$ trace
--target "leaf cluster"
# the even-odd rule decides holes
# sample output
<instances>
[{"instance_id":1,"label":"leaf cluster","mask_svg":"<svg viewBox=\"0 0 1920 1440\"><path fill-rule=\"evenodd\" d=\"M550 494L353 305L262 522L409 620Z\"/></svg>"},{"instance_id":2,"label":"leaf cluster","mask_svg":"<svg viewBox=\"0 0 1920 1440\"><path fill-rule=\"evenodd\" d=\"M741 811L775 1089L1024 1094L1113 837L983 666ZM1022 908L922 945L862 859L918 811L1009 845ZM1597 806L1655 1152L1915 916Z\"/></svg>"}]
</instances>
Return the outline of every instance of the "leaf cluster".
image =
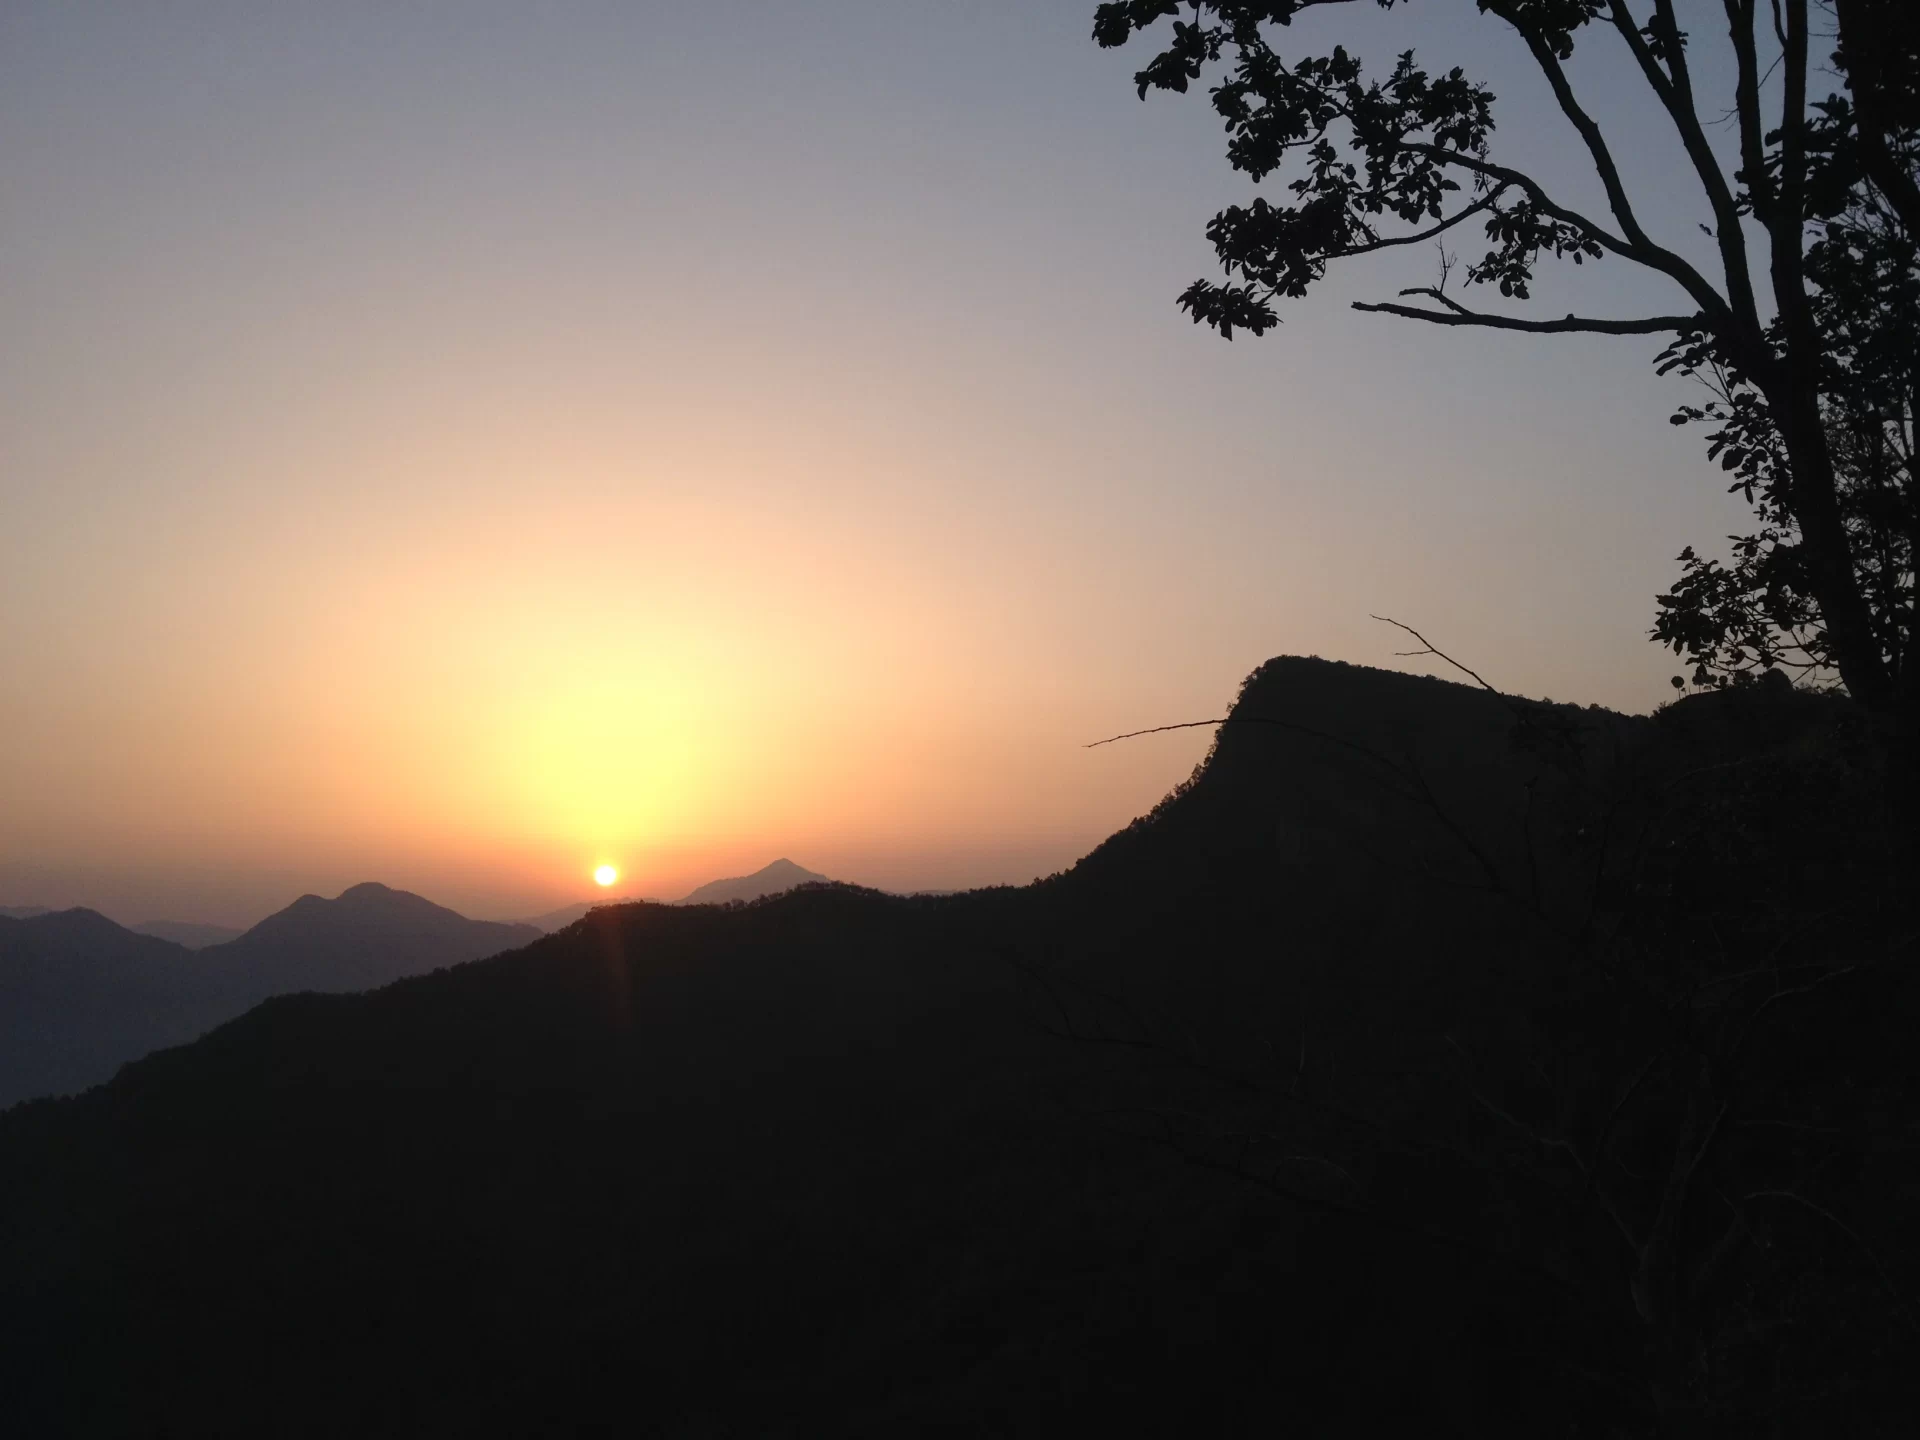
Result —
<instances>
[{"instance_id":1,"label":"leaf cluster","mask_svg":"<svg viewBox=\"0 0 1920 1440\"><path fill-rule=\"evenodd\" d=\"M1304 296L1331 262L1410 241L1388 224L1431 227L1415 238L1429 238L1482 214L1489 249L1465 271L1470 282L1496 285L1503 295L1524 299L1541 255L1594 260L1604 252L1591 229L1488 161L1495 94L1457 67L1432 73L1403 51L1385 75L1371 79L1344 45L1289 61L1276 49L1270 33L1315 3L1241 3L1213 0L1187 8L1170 0L1115 0L1097 10L1093 37L1103 46L1116 46L1170 18L1168 43L1134 77L1137 91L1185 92L1217 61L1228 66L1210 99L1226 130L1228 163L1258 183L1291 166L1284 203L1261 198L1220 210L1206 230L1228 279L1195 281L1178 299L1191 318L1230 338L1237 329L1260 335L1280 322L1274 301ZM1597 0L1531 0L1497 7L1559 54L1571 52L1572 32L1598 15ZM1473 202L1448 207L1457 196Z\"/></svg>"},{"instance_id":2,"label":"leaf cluster","mask_svg":"<svg viewBox=\"0 0 1920 1440\"><path fill-rule=\"evenodd\" d=\"M1808 236L1804 259L1813 321L1823 340L1818 356L1821 417L1835 469L1836 496L1856 575L1876 626L1874 640L1890 669L1903 670L1912 642L1915 535L1920 532L1920 488L1916 487L1915 413L1920 395L1920 248L1865 172L1855 111L1846 96L1835 95L1815 105L1801 218ZM1775 665L1829 673L1836 667L1831 638L1810 583L1788 460L1776 416L1762 393L1708 333L1697 331L1681 335L1659 358L1660 372L1687 375L1712 392L1706 404L1679 406L1672 424L1708 424L1708 451L1755 514L1756 530L1728 538L1729 561L1706 559L1689 546L1680 553L1681 576L1662 596L1652 636L1692 664L1692 684L1716 688ZM1771 179L1740 194L1744 212L1771 202ZM1904 149L1911 164L1918 124L1907 132ZM1784 345L1777 320L1769 340Z\"/></svg>"}]
</instances>

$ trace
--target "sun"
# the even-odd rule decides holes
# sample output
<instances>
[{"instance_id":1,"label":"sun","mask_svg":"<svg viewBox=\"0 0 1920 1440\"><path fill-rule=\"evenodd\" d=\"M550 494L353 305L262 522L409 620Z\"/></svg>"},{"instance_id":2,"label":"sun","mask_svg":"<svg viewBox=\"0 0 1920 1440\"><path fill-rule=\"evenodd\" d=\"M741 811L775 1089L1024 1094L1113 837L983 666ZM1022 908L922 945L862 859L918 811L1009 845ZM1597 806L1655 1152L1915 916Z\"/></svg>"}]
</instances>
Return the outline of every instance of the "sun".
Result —
<instances>
[{"instance_id":1,"label":"sun","mask_svg":"<svg viewBox=\"0 0 1920 1440\"><path fill-rule=\"evenodd\" d=\"M602 887L609 887L618 879L618 870L611 864L602 864L595 869L593 876L596 883Z\"/></svg>"}]
</instances>

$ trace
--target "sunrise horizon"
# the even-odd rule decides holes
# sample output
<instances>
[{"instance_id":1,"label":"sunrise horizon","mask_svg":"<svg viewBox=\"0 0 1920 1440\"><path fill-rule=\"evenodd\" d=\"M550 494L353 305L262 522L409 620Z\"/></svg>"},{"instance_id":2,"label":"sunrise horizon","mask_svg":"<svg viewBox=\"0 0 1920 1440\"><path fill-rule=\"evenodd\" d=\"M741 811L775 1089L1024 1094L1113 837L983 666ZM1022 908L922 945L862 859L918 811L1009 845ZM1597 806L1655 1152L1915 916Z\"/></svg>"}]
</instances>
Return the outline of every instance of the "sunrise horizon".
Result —
<instances>
[{"instance_id":1,"label":"sunrise horizon","mask_svg":"<svg viewBox=\"0 0 1920 1440\"><path fill-rule=\"evenodd\" d=\"M1657 422L1673 402L1646 338L1463 336L1351 315L1342 295L1299 302L1266 341L1227 345L1192 325L1172 300L1212 259L1197 217L1230 192L1211 124L1185 106L1140 105L1072 8L1018 19L1031 43L1002 55L992 14L918 14L850 0L809 23L728 6L627 16L588 8L553 26L485 5L465 25L351 6L329 24L215 5L193 24L137 10L20 9L5 28L0 259L17 346L0 380L0 420L11 437L0 545L0 901L243 920L281 897L374 877L489 915L568 899L582 872L614 856L629 885L677 888L789 851L860 883L905 890L1024 882L1062 868L1163 798L1206 753L1199 729L1086 752L1095 738L1219 714L1254 667L1284 653L1438 674L1371 614L1411 618L1508 691L1647 711L1667 696L1673 660L1644 638L1681 536L1706 544L1738 527L1740 504L1701 471L1695 439ZM1650 304L1648 282L1621 266L1587 266L1585 304ZM689 126L720 52L744 107L724 126ZM1500 58L1493 76L1530 116L1553 105L1523 55ZM1430 256L1370 259L1355 295L1423 281ZM1597 386L1656 423L1626 431L1570 397ZM1442 52L1470 42L1472 23L1422 15L1405 21ZM1580 148L1518 124L1511 143L1558 164ZM1689 255L1708 247L1678 200L1658 214ZM887 57L851 78L833 60L851 46ZM1603 116L1630 136L1657 131L1625 105ZM991 106L952 79L993 71Z\"/></svg>"},{"instance_id":2,"label":"sunrise horizon","mask_svg":"<svg viewBox=\"0 0 1920 1440\"><path fill-rule=\"evenodd\" d=\"M0 1355L0 1436L1544 1436L1581 1440L1893 1438L1920 1414L1920 886L1920 0L545 0L8 0L0 6Z\"/></svg>"}]
</instances>

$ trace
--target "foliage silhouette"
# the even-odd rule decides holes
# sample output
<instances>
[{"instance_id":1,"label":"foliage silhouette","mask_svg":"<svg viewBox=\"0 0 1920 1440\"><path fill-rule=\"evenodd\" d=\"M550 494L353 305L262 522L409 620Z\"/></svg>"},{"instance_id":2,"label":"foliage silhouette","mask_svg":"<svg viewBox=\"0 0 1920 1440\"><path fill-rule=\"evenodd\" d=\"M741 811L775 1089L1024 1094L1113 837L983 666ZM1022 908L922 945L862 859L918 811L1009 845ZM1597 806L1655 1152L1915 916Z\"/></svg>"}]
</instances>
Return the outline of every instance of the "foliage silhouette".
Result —
<instances>
[{"instance_id":1,"label":"foliage silhouette","mask_svg":"<svg viewBox=\"0 0 1920 1440\"><path fill-rule=\"evenodd\" d=\"M1543 317L1467 306L1441 282L1353 308L1435 324L1549 334L1670 335L1662 365L1705 380L1717 393L1709 405L1681 407L1674 421L1713 421L1710 449L1755 507L1761 530L1739 542L1731 568L1684 553L1682 579L1664 598L1654 636L1693 658L1700 680L1785 659L1834 668L1856 699L1877 710L1914 709L1914 350L1920 303L1913 249L1920 236L1920 108L1910 74L1920 53L1920 21L1905 0L1845 0L1837 6L1844 94L1820 95L1811 0L1722 0L1736 79L1729 112L1737 122L1741 162L1730 175L1717 159L1673 0L1654 0L1644 22L1625 0L1479 0L1479 10L1521 38L1606 192L1607 215L1586 214L1556 198L1551 180L1494 160L1495 96L1459 69L1432 74L1407 50L1375 79L1343 45L1288 61L1278 49L1293 20L1336 0L1110 0L1095 11L1094 40L1110 48L1170 21L1164 47L1135 74L1136 89L1182 92L1220 65L1210 100L1227 127L1227 160L1258 183L1286 170L1291 203L1259 198L1220 210L1206 229L1227 278L1195 281L1178 300L1198 324L1261 335L1278 323L1277 301L1304 295L1334 262L1482 228L1490 244L1463 277L1523 303L1543 260L1628 261L1673 283L1686 308L1648 317ZM1602 129L1582 103L1566 67L1576 48L1604 34L1622 49L1667 117L1712 214L1717 273L1710 274L1649 233ZM1780 94L1778 113L1766 114L1771 84Z\"/></svg>"}]
</instances>

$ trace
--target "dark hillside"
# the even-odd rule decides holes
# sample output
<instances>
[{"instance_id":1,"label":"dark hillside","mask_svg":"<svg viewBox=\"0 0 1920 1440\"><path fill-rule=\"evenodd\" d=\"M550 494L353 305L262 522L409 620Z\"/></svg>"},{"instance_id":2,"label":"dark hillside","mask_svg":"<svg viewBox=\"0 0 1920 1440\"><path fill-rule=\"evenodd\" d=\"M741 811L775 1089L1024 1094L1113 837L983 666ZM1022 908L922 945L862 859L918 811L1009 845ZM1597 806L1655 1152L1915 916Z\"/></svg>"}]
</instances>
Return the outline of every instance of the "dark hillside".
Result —
<instances>
[{"instance_id":1,"label":"dark hillside","mask_svg":"<svg viewBox=\"0 0 1920 1440\"><path fill-rule=\"evenodd\" d=\"M739 907L610 906L526 948L361 995L282 997L83 1096L0 1115L0 1385L34 1433L636 1430L669 1434L1187 1432L1652 1433L1894 1433L1910 1351L1896 1297L1919 1270L1898 1219L1915 1199L1907 973L1880 962L1907 943L1874 796L1876 747L1832 701L1718 696L1642 722L1316 661L1277 660L1256 673L1196 780L1066 874L1036 887L915 900L822 886Z\"/></svg>"},{"instance_id":2,"label":"dark hillside","mask_svg":"<svg viewBox=\"0 0 1920 1440\"><path fill-rule=\"evenodd\" d=\"M37 1242L10 1255L7 1357L48 1410L100 1432L297 1430L566 1429L596 1419L666 1433L993 1430L1011 1409L1037 1424L1076 1408L1170 1406L1169 1365L1215 1396L1242 1395L1275 1346L1265 1321L1219 1346L1208 1281L1233 1255L1212 1181L1074 1123L1050 1100L1064 1055L1023 1023L1007 969L954 937L933 904L818 888L738 911L621 907L512 955L359 996L276 999L196 1045L150 1058L80 1100L27 1105L0 1120L0 1202L12 1236L28 1218Z\"/></svg>"},{"instance_id":3,"label":"dark hillside","mask_svg":"<svg viewBox=\"0 0 1920 1440\"><path fill-rule=\"evenodd\" d=\"M190 950L161 939L134 934L92 910L76 909L20 919L0 918L0 1107L27 1096L76 1090L103 1080L125 1059L162 1046L185 1043L236 1011Z\"/></svg>"},{"instance_id":4,"label":"dark hillside","mask_svg":"<svg viewBox=\"0 0 1920 1440\"><path fill-rule=\"evenodd\" d=\"M17 920L0 917L0 1108L33 1097L74 1092L106 1081L120 1065L162 1048L187 1043L272 995L366 989L523 945L540 933L530 927L473 921L412 894L364 883L330 901L307 895L234 940L197 947L129 930L90 910L75 910Z\"/></svg>"}]
</instances>

